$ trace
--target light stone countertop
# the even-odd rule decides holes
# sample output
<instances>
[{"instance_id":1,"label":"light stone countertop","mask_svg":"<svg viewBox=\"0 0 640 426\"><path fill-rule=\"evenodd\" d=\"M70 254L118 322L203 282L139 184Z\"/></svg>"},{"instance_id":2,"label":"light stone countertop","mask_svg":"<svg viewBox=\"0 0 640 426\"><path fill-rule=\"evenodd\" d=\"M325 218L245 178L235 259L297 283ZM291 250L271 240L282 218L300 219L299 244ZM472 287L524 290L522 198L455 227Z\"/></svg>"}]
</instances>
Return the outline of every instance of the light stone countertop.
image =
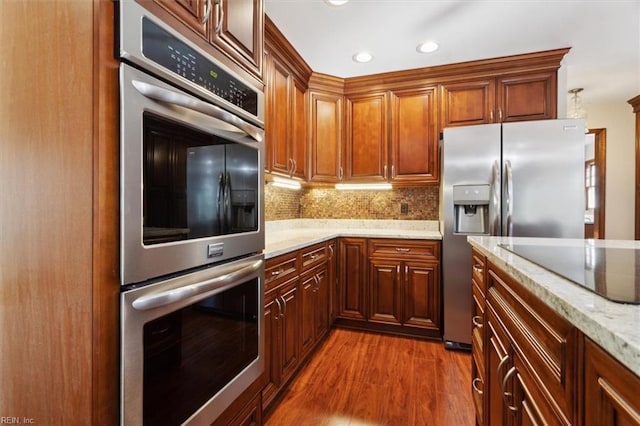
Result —
<instances>
[{"instance_id":1,"label":"light stone countertop","mask_svg":"<svg viewBox=\"0 0 640 426\"><path fill-rule=\"evenodd\" d=\"M488 259L511 275L568 321L573 324L587 336L597 343L636 374L640 376L640 305L615 303L585 289L497 245L503 243L537 245L554 245L558 246L583 245L585 240L537 238L493 237L469 236L468 240L471 245L486 255ZM616 240L591 240L597 247L632 249L640 249L640 242Z\"/></svg>"},{"instance_id":2,"label":"light stone countertop","mask_svg":"<svg viewBox=\"0 0 640 426\"><path fill-rule=\"evenodd\" d=\"M291 219L293 220L269 221L265 223L265 259L270 258L338 237L389 238L442 240L439 221L411 220L361 220L339 219Z\"/></svg>"}]
</instances>

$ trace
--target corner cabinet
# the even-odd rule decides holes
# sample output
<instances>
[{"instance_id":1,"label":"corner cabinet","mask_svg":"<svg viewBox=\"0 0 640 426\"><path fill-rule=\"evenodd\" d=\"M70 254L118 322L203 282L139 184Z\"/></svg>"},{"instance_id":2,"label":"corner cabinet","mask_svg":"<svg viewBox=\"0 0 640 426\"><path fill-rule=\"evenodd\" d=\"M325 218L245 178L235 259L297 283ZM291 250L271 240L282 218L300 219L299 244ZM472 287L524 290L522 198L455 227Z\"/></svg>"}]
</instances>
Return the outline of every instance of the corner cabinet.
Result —
<instances>
[{"instance_id":1,"label":"corner cabinet","mask_svg":"<svg viewBox=\"0 0 640 426\"><path fill-rule=\"evenodd\" d=\"M308 95L309 103L309 143L310 149L309 182L314 183L333 183L340 182L344 177L344 169L342 165L343 155L343 96L339 93L324 88L325 82L323 77L319 77L314 74L310 83L317 87L310 88ZM328 83L336 83L337 78L327 78Z\"/></svg>"},{"instance_id":2,"label":"corner cabinet","mask_svg":"<svg viewBox=\"0 0 640 426\"><path fill-rule=\"evenodd\" d=\"M209 44L225 54L229 59L238 64L260 81L262 80L263 43L264 33L264 13L263 0L135 0L140 4L160 16L166 22L179 31L189 30L202 39L205 44Z\"/></svg>"},{"instance_id":3,"label":"corner cabinet","mask_svg":"<svg viewBox=\"0 0 640 426\"><path fill-rule=\"evenodd\" d=\"M557 118L557 71L549 71L487 78L442 84L440 88L441 94L441 128L449 127L493 123L531 120L552 119Z\"/></svg>"}]
</instances>

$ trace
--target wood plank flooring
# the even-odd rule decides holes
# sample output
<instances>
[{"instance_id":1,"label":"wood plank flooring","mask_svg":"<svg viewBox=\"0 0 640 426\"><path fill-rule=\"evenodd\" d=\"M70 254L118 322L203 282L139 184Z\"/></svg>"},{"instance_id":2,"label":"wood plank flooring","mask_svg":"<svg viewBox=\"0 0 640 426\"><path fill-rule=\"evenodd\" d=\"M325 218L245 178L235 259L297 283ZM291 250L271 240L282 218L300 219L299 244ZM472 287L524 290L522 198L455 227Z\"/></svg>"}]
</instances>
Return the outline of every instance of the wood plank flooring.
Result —
<instances>
[{"instance_id":1,"label":"wood plank flooring","mask_svg":"<svg viewBox=\"0 0 640 426\"><path fill-rule=\"evenodd\" d=\"M391 426L440 425L471 426L475 424L473 404L470 390L471 354L445 350L441 342L433 342L341 329L334 329L306 366L302 369L265 422L265 426L360 426L387 425Z\"/></svg>"}]
</instances>

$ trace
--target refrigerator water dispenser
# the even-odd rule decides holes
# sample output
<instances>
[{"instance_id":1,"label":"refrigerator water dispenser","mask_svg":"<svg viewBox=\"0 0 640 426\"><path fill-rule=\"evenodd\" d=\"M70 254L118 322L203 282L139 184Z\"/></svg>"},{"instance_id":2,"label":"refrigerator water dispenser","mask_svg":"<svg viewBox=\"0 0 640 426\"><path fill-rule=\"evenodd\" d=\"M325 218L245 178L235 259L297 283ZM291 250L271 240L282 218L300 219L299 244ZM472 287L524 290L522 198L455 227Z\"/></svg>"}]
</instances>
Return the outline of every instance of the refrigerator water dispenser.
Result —
<instances>
[{"instance_id":1,"label":"refrigerator water dispenser","mask_svg":"<svg viewBox=\"0 0 640 426\"><path fill-rule=\"evenodd\" d=\"M488 221L489 215L490 184L480 184L478 185L453 185L453 192L454 222L454 233L485 234L489 233Z\"/></svg>"}]
</instances>

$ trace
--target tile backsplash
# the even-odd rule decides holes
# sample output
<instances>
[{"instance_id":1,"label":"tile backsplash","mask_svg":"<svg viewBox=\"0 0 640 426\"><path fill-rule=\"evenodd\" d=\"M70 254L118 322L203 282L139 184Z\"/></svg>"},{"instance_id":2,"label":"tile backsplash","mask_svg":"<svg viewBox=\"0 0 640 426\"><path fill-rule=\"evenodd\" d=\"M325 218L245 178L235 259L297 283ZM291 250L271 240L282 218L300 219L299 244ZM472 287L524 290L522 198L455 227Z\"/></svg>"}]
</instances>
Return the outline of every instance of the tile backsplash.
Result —
<instances>
[{"instance_id":1,"label":"tile backsplash","mask_svg":"<svg viewBox=\"0 0 640 426\"><path fill-rule=\"evenodd\" d=\"M387 191L339 191L332 188L316 188L293 191L265 185L265 217L267 221L302 218L321 219L389 219L412 220L439 220L439 187L400 188ZM407 213L401 213L402 203L407 205Z\"/></svg>"}]
</instances>

